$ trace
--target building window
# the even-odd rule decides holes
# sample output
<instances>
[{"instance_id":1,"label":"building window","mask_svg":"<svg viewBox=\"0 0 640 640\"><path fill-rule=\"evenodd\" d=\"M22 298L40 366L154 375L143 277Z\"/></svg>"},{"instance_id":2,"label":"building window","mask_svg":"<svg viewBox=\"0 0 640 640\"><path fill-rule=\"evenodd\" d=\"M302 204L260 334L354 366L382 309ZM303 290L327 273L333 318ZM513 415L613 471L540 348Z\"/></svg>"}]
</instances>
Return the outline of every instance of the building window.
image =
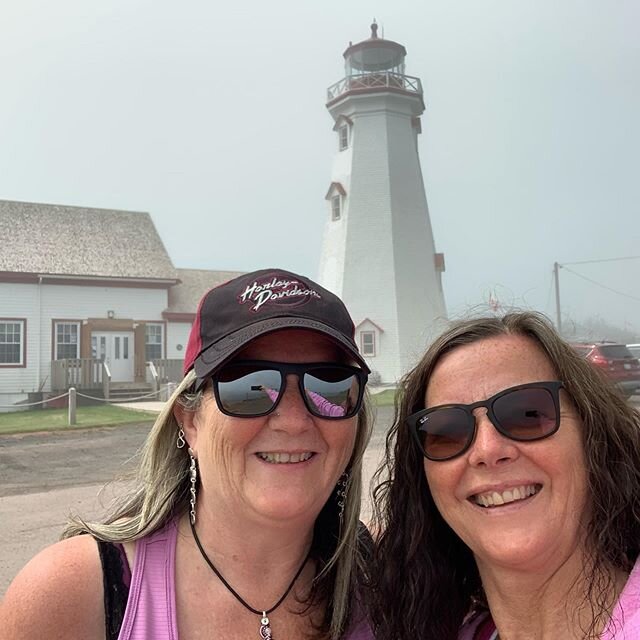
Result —
<instances>
[{"instance_id":1,"label":"building window","mask_svg":"<svg viewBox=\"0 0 640 640\"><path fill-rule=\"evenodd\" d=\"M25 320L9 319L11 320L0 320L0 366L25 366Z\"/></svg>"},{"instance_id":2,"label":"building window","mask_svg":"<svg viewBox=\"0 0 640 640\"><path fill-rule=\"evenodd\" d=\"M91 342L92 358L102 361L106 360L106 336L104 335L99 336L92 335Z\"/></svg>"},{"instance_id":3,"label":"building window","mask_svg":"<svg viewBox=\"0 0 640 640\"><path fill-rule=\"evenodd\" d=\"M332 220L339 220L341 216L341 195L334 195L331 199L331 210Z\"/></svg>"},{"instance_id":4,"label":"building window","mask_svg":"<svg viewBox=\"0 0 640 640\"><path fill-rule=\"evenodd\" d=\"M363 356L375 356L375 333L372 331L362 331L360 333L361 351Z\"/></svg>"},{"instance_id":5,"label":"building window","mask_svg":"<svg viewBox=\"0 0 640 640\"><path fill-rule=\"evenodd\" d=\"M71 358L75 359L80 357L80 322L55 322L55 348L54 352L56 360Z\"/></svg>"},{"instance_id":6,"label":"building window","mask_svg":"<svg viewBox=\"0 0 640 640\"><path fill-rule=\"evenodd\" d=\"M338 133L339 135L339 150L342 151L347 149L349 145L348 146L349 140L349 130L348 125L344 125L339 127Z\"/></svg>"},{"instance_id":7,"label":"building window","mask_svg":"<svg viewBox=\"0 0 640 640\"><path fill-rule=\"evenodd\" d=\"M162 359L163 355L163 324L146 324L145 329L145 357L146 361Z\"/></svg>"}]
</instances>

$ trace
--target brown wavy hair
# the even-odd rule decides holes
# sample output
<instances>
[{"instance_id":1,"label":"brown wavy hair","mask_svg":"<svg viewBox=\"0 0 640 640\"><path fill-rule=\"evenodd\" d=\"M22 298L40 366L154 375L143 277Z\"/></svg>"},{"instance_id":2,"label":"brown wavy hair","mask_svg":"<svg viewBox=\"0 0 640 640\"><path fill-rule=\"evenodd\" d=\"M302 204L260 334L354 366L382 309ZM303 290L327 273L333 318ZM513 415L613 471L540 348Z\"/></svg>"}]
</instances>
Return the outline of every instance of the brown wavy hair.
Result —
<instances>
[{"instance_id":1,"label":"brown wavy hair","mask_svg":"<svg viewBox=\"0 0 640 640\"><path fill-rule=\"evenodd\" d=\"M418 364L402 380L396 402L394 422L386 441L386 458L374 476L374 530L379 531L371 572L369 602L377 640L455 640L466 615L486 607L479 574L472 553L442 518L435 505L425 478L422 456L405 425L406 417L424 407L425 392L435 366L443 355L458 347L500 335L522 335L533 339L546 355L573 401L582 423L582 439L587 470L590 518L585 531L590 559L584 570L586 589L584 604L592 611L592 622L584 637L597 637L594 630L605 624L614 596L612 568L630 572L640 552L640 415L596 368L582 358L560 337L545 316L531 312L518 312L499 317L484 317L456 322L432 343Z\"/></svg>"}]
</instances>

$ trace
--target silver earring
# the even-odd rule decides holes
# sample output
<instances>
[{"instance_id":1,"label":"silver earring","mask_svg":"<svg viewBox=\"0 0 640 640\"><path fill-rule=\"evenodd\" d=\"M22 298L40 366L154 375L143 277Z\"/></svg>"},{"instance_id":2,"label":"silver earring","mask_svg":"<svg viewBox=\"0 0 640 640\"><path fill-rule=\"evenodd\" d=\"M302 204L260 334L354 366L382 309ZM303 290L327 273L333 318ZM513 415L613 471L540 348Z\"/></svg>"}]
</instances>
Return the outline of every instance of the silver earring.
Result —
<instances>
[{"instance_id":1,"label":"silver earring","mask_svg":"<svg viewBox=\"0 0 640 640\"><path fill-rule=\"evenodd\" d=\"M191 493L190 502L190 515L191 523L195 525L196 519L196 495L197 473L196 459L193 451L189 446L188 451L190 458L190 467L189 471L190 479L190 495Z\"/></svg>"},{"instance_id":2,"label":"silver earring","mask_svg":"<svg viewBox=\"0 0 640 640\"><path fill-rule=\"evenodd\" d=\"M182 425L177 425L179 426L179 430L177 439L176 444L177 448L181 449L185 447L186 441L183 435L185 435L183 430Z\"/></svg>"},{"instance_id":3,"label":"silver earring","mask_svg":"<svg viewBox=\"0 0 640 640\"><path fill-rule=\"evenodd\" d=\"M349 476L348 472L344 472L340 478L336 486L336 496L338 507L338 514L341 528L342 526L344 513L346 501L346 489Z\"/></svg>"}]
</instances>

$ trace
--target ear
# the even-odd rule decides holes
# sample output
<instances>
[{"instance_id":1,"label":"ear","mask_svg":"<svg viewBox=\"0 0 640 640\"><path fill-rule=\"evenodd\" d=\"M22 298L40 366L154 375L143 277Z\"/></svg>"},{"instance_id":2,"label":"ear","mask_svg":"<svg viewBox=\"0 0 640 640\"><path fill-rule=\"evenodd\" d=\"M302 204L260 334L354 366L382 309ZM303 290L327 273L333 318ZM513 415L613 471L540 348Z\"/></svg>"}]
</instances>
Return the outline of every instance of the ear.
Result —
<instances>
[{"instance_id":1,"label":"ear","mask_svg":"<svg viewBox=\"0 0 640 640\"><path fill-rule=\"evenodd\" d=\"M183 431L187 446L196 451L197 435L198 430L197 430L195 418L197 412L187 409L178 403L176 403L173 409L174 417L178 425Z\"/></svg>"}]
</instances>

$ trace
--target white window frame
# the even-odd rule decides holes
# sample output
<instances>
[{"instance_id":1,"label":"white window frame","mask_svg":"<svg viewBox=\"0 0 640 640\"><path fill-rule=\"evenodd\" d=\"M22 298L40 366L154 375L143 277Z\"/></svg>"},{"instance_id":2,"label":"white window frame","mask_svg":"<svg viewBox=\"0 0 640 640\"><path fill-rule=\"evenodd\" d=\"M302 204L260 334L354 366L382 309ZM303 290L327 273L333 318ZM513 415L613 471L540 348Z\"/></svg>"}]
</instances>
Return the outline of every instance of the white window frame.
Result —
<instances>
[{"instance_id":1,"label":"white window frame","mask_svg":"<svg viewBox=\"0 0 640 640\"><path fill-rule=\"evenodd\" d=\"M340 194L335 194L330 198L331 212L331 217L332 221L336 221L341 218L342 210L342 198Z\"/></svg>"},{"instance_id":2,"label":"white window frame","mask_svg":"<svg viewBox=\"0 0 640 640\"><path fill-rule=\"evenodd\" d=\"M165 327L164 323L145 323L145 361L161 359L165 357L164 351L164 347ZM160 358L148 358L148 346L155 346L160 345ZM159 334L160 340L158 341L149 342L149 334L148 330L153 327L161 329Z\"/></svg>"},{"instance_id":3,"label":"white window frame","mask_svg":"<svg viewBox=\"0 0 640 640\"><path fill-rule=\"evenodd\" d=\"M6 326L4 331L0 332L5 338L0 344L12 345L19 344L19 362L5 362L0 360L0 368L20 368L26 366L26 319L22 318L0 318L0 325L19 325L19 342L17 343L13 341L10 342L6 341Z\"/></svg>"},{"instance_id":4,"label":"white window frame","mask_svg":"<svg viewBox=\"0 0 640 640\"><path fill-rule=\"evenodd\" d=\"M376 354L376 338L375 331L368 330L360 331L360 342L361 354L366 357L374 357ZM365 341L365 337L371 337L371 343L366 345Z\"/></svg>"},{"instance_id":5,"label":"white window frame","mask_svg":"<svg viewBox=\"0 0 640 640\"><path fill-rule=\"evenodd\" d=\"M343 151L349 148L349 127L346 123L338 128L339 146L339 151Z\"/></svg>"},{"instance_id":6,"label":"white window frame","mask_svg":"<svg viewBox=\"0 0 640 640\"><path fill-rule=\"evenodd\" d=\"M78 321L55 320L54 323L54 359L56 360L70 358L76 359L80 357L81 329L81 323ZM65 358L59 358L59 345L67 345L74 344L71 342L59 341L58 327L63 326L64 325L76 327L76 355L72 356L65 356Z\"/></svg>"}]
</instances>

